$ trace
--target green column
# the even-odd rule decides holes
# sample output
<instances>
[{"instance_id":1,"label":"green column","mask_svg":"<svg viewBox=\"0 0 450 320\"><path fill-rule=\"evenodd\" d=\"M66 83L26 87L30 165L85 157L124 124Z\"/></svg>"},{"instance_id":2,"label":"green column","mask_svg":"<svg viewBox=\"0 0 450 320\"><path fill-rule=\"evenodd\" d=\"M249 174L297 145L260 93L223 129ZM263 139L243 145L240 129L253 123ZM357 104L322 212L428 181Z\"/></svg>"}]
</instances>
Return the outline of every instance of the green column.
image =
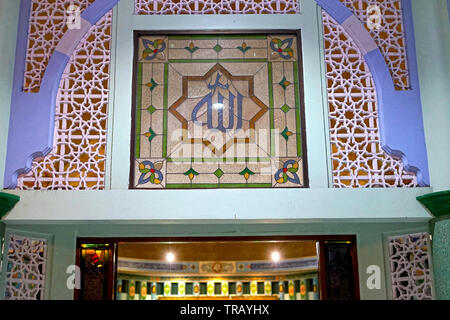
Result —
<instances>
[{"instance_id":1,"label":"green column","mask_svg":"<svg viewBox=\"0 0 450 320\"><path fill-rule=\"evenodd\" d=\"M435 288L436 298L440 300L450 300L450 191L442 191L418 197L416 199L427 208L434 217L430 222L430 227L432 234L432 251L433 269Z\"/></svg>"},{"instance_id":2,"label":"green column","mask_svg":"<svg viewBox=\"0 0 450 320\"><path fill-rule=\"evenodd\" d=\"M18 196L2 192L0 192L0 219L10 211L20 199Z\"/></svg>"}]
</instances>

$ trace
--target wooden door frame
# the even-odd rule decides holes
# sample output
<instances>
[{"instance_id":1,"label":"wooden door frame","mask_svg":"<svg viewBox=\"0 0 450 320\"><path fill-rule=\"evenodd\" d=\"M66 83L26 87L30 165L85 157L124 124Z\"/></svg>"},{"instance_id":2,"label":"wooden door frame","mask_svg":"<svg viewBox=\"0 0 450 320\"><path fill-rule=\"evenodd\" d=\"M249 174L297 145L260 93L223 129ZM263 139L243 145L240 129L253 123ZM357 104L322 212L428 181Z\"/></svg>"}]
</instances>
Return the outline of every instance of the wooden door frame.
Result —
<instances>
[{"instance_id":1,"label":"wooden door frame","mask_svg":"<svg viewBox=\"0 0 450 320\"><path fill-rule=\"evenodd\" d=\"M350 252L351 252L353 273L354 284L355 300L360 300L359 279L358 265L357 250L357 240L355 235L351 236L347 236L346 235L347 239L323 239L319 240L319 269L320 293L320 297L323 301L328 299L328 290L326 281L326 277L327 273L326 268L325 254L324 245L325 242L342 241L349 241L351 245Z\"/></svg>"},{"instance_id":2,"label":"wooden door frame","mask_svg":"<svg viewBox=\"0 0 450 320\"><path fill-rule=\"evenodd\" d=\"M325 241L351 241L351 251L353 272L355 296L355 300L360 300L359 277L357 251L357 240L356 235L301 235L279 236L232 236L226 237L222 236L202 237L175 237L98 237L77 237L76 262L77 267L81 267L81 244L85 243L96 244L109 244L112 249L109 263L107 293L108 291L108 300L114 300L116 293L117 259L118 259L118 244L122 242L148 242L152 243L159 242L194 242L207 241L211 242L218 241L225 242L254 241L316 241L318 245L317 255L319 260L319 270L318 275L320 299L327 300L326 271L324 249L324 245ZM79 300L81 290L74 289L74 299Z\"/></svg>"},{"instance_id":3,"label":"wooden door frame","mask_svg":"<svg viewBox=\"0 0 450 320\"><path fill-rule=\"evenodd\" d=\"M107 282L106 291L106 295L105 300L114 300L115 296L116 277L116 273L117 267L116 267L118 247L116 241L105 241L105 238L77 238L76 253L76 265L80 271L80 278L84 277L81 273L82 268L81 263L82 250L81 245L86 243L93 244L108 244L109 246L108 265L106 274ZM81 293L82 289L78 289L74 288L74 300L81 300L82 296ZM80 284L82 284L82 279L80 280Z\"/></svg>"}]
</instances>

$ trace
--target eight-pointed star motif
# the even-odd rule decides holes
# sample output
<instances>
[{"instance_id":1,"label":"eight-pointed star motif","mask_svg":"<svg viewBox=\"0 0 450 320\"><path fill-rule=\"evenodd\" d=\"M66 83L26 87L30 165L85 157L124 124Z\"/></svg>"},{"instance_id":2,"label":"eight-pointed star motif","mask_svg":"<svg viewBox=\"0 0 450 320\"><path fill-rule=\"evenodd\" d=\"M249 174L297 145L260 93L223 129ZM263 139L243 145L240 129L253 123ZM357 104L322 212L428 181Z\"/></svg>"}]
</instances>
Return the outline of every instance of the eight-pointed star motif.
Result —
<instances>
[{"instance_id":1,"label":"eight-pointed star motif","mask_svg":"<svg viewBox=\"0 0 450 320\"><path fill-rule=\"evenodd\" d=\"M216 63L207 73L202 76L182 76L182 95L168 110L181 122L182 134L181 141L184 143L193 144L200 143L209 148L214 155L219 156L223 155L234 143L248 143L255 142L255 133L256 123L270 108L255 96L254 89L255 81L253 75L239 76L234 76L220 64ZM203 136L201 137L190 137L188 133L190 128L188 127L196 125L187 119L186 118L179 109L187 100L189 95L188 90L190 82L205 83L205 85L217 73L231 82L235 81L242 82L246 82L248 86L248 97L258 108L248 121L249 137L242 137L232 136L221 146L217 148L209 138Z\"/></svg>"}]
</instances>

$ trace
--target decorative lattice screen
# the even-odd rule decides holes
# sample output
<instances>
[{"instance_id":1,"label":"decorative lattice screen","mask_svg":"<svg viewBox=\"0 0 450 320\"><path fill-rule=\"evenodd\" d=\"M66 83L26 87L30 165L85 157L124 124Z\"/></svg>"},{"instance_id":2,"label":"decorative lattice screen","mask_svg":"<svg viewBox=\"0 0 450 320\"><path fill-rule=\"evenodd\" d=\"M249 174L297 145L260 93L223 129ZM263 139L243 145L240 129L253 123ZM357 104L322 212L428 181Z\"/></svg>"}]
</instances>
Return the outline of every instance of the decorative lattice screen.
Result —
<instances>
[{"instance_id":1,"label":"decorative lattice screen","mask_svg":"<svg viewBox=\"0 0 450 320\"><path fill-rule=\"evenodd\" d=\"M389 257L391 276L392 292L394 300L429 300L433 299L432 288L432 276L430 266L431 258L429 253L428 238L428 233L424 232L422 233L402 235L388 238L389 246Z\"/></svg>"},{"instance_id":2,"label":"decorative lattice screen","mask_svg":"<svg viewBox=\"0 0 450 320\"><path fill-rule=\"evenodd\" d=\"M69 62L62 78L56 104L55 148L47 158L34 161L32 171L26 175L19 178L18 189L104 189L104 176L105 172L107 113L108 106L111 28L111 11L95 25L80 43ZM31 13L31 29L36 28L32 17L39 16L46 16L49 22L40 32L54 33L54 38L50 45L55 47L62 27L58 19L56 23L52 22L59 14L67 1L59 0L49 4L46 10L33 6L37 10L41 11ZM48 45L45 52L45 58L40 65L44 68L50 54L54 50ZM25 75L25 80L34 79L29 85L37 88L31 83L40 83L40 78ZM86 5L90 1L83 0L74 2L81 7ZM30 45L31 47L33 34L30 34ZM29 59L35 59L35 55L29 55ZM50 10L58 7L60 11ZM36 50L41 52L42 48ZM27 62L32 64L37 62Z\"/></svg>"},{"instance_id":3,"label":"decorative lattice screen","mask_svg":"<svg viewBox=\"0 0 450 320\"><path fill-rule=\"evenodd\" d=\"M402 162L389 156L381 149L378 122L376 90L371 73L362 56L357 46L346 33L344 29L325 12L323 12L326 72L329 111L331 151L333 171L333 185L340 188L355 187L409 187L418 186L415 175L404 172Z\"/></svg>"},{"instance_id":4,"label":"decorative lattice screen","mask_svg":"<svg viewBox=\"0 0 450 320\"><path fill-rule=\"evenodd\" d=\"M389 67L397 90L406 90L410 88L410 83L406 50L406 39L403 21L402 0L339 0L344 4L353 12L366 27L382 52ZM367 22L369 18L373 22L377 22L375 14L380 13L379 28L375 27L367 28ZM373 8L375 5L378 9Z\"/></svg>"},{"instance_id":5,"label":"decorative lattice screen","mask_svg":"<svg viewBox=\"0 0 450 320\"><path fill-rule=\"evenodd\" d=\"M79 6L82 11L95 0L78 0L74 1L62 0L45 1L39 0L31 0L31 9L29 21L28 46L26 57L26 63L23 86L24 92L39 92L40 84L49 60L60 39L61 39L67 30L67 9L72 3Z\"/></svg>"},{"instance_id":6,"label":"decorative lattice screen","mask_svg":"<svg viewBox=\"0 0 450 320\"><path fill-rule=\"evenodd\" d=\"M8 240L8 246L5 281L5 300L44 300L44 293L46 270L47 248L47 239L30 238L16 235L11 235Z\"/></svg>"},{"instance_id":7,"label":"decorative lattice screen","mask_svg":"<svg viewBox=\"0 0 450 320\"><path fill-rule=\"evenodd\" d=\"M144 15L169 15L192 14L292 14L299 13L299 0L250 0L246 1L240 0L135 0L135 14Z\"/></svg>"}]
</instances>

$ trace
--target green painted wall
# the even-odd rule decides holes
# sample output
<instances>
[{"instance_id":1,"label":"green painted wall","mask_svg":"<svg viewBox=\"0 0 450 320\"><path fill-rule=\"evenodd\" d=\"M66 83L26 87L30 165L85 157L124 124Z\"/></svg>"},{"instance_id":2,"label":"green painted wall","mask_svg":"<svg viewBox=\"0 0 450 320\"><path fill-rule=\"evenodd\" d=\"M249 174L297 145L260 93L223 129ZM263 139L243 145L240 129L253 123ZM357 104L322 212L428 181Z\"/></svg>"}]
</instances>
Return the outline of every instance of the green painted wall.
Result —
<instances>
[{"instance_id":1,"label":"green painted wall","mask_svg":"<svg viewBox=\"0 0 450 320\"><path fill-rule=\"evenodd\" d=\"M165 190L161 191L125 190L83 191L7 191L20 196L21 200L7 216L5 220L67 220L111 220L115 221L126 220L191 220L206 219L210 220L275 219L289 219L388 218L429 220L430 216L415 197L433 192L431 188L408 188L340 189L324 188L296 189L275 189L254 189L238 190L228 189L206 190Z\"/></svg>"},{"instance_id":2,"label":"green painted wall","mask_svg":"<svg viewBox=\"0 0 450 320\"><path fill-rule=\"evenodd\" d=\"M450 132L449 120L450 116L450 84L449 80L450 72L450 27L446 0L425 1L421 0L412 0L418 68L420 83L423 115L431 182L434 192L450 189L450 146L449 142Z\"/></svg>"},{"instance_id":3,"label":"green painted wall","mask_svg":"<svg viewBox=\"0 0 450 320\"><path fill-rule=\"evenodd\" d=\"M444 0L425 1L419 0L412 0L417 56L425 134L426 138L431 183L434 192L450 189L450 146L449 142L450 132L449 120L450 116L450 85L449 81L450 69L450 28L448 12L448 1ZM434 280L436 289L436 299L450 299L450 219L436 224L432 250Z\"/></svg>"},{"instance_id":4,"label":"green painted wall","mask_svg":"<svg viewBox=\"0 0 450 320\"><path fill-rule=\"evenodd\" d=\"M76 237L140 237L233 236L298 235L356 234L358 245L358 264L359 268L361 299L387 299L389 295L390 282L387 276L389 272L385 265L383 241L385 235L400 234L422 231L428 231L428 223L391 223L387 221L377 223L373 221L367 222L347 220L336 220L328 223L319 222L275 223L263 223L259 221L236 223L213 224L195 223L160 223L123 221L119 223L92 222L88 223L64 224L56 222L52 224L44 223L7 223L7 230L16 230L44 234L50 237L49 254L50 262L48 268L48 289L45 295L50 299L72 299L74 293L66 288L66 283L68 275L65 273L68 266L75 263ZM379 265L382 274L381 289L369 290L366 285L367 277L366 270L369 265Z\"/></svg>"}]
</instances>

